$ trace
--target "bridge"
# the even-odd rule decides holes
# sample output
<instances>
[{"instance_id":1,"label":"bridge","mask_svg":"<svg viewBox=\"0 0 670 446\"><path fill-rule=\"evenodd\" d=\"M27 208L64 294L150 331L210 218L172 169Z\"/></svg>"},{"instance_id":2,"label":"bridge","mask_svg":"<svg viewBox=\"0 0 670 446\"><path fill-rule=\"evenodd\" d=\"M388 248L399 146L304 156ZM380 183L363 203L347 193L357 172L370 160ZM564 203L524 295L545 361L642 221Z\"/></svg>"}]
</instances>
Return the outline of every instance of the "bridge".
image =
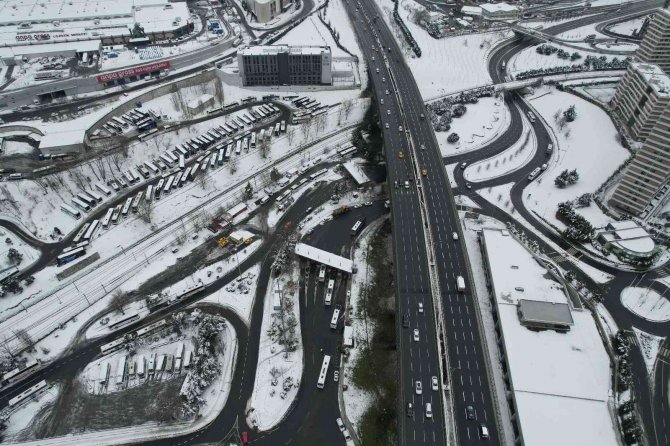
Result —
<instances>
[{"instance_id":1,"label":"bridge","mask_svg":"<svg viewBox=\"0 0 670 446\"><path fill-rule=\"evenodd\" d=\"M592 46L596 44L605 44L609 43L614 44L619 42L625 39L605 38L597 38L588 42L591 46L591 48L584 46L585 40L575 40L563 39L547 33L540 29L527 28L516 23L509 27L517 35L533 38L541 41L554 43L577 50L588 51L595 52L599 54L605 55L629 56L633 54L635 50L615 50L597 47Z\"/></svg>"}]
</instances>

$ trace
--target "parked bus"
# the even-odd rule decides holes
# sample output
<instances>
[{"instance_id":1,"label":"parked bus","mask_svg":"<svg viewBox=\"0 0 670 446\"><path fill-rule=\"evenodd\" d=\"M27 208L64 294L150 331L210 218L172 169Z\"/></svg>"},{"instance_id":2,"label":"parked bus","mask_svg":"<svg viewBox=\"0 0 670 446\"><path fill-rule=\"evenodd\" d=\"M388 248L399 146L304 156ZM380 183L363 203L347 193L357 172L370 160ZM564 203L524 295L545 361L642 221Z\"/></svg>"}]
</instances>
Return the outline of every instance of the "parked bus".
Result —
<instances>
[{"instance_id":1,"label":"parked bus","mask_svg":"<svg viewBox=\"0 0 670 446\"><path fill-rule=\"evenodd\" d=\"M247 138L245 137L242 141L242 150L246 153L248 152L249 148L248 144L249 138Z\"/></svg>"},{"instance_id":2,"label":"parked bus","mask_svg":"<svg viewBox=\"0 0 670 446\"><path fill-rule=\"evenodd\" d=\"M535 117L534 113L532 111L528 111L527 114L528 118L531 123L534 123L536 118Z\"/></svg>"},{"instance_id":3,"label":"parked bus","mask_svg":"<svg viewBox=\"0 0 670 446\"><path fill-rule=\"evenodd\" d=\"M86 193L90 196L98 203L102 202L104 198L103 197L101 194L95 191L87 191Z\"/></svg>"},{"instance_id":4,"label":"parked bus","mask_svg":"<svg viewBox=\"0 0 670 446\"><path fill-rule=\"evenodd\" d=\"M122 207L122 205L118 204L114 210L111 220L112 224L116 225L120 216Z\"/></svg>"},{"instance_id":5,"label":"parked bus","mask_svg":"<svg viewBox=\"0 0 670 446\"><path fill-rule=\"evenodd\" d=\"M251 126L251 122L249 118L244 115L242 115L238 118L241 119L247 126Z\"/></svg>"},{"instance_id":6,"label":"parked bus","mask_svg":"<svg viewBox=\"0 0 670 446\"><path fill-rule=\"evenodd\" d=\"M107 196L110 196L112 192L106 187L100 183L96 183L95 187L101 192Z\"/></svg>"},{"instance_id":7,"label":"parked bus","mask_svg":"<svg viewBox=\"0 0 670 446\"><path fill-rule=\"evenodd\" d=\"M169 176L163 188L163 193L167 194L170 190L174 181L174 175L170 175L172 176Z\"/></svg>"},{"instance_id":8,"label":"parked bus","mask_svg":"<svg viewBox=\"0 0 670 446\"><path fill-rule=\"evenodd\" d=\"M218 151L218 153L217 162L219 166L222 166L224 162L225 149L224 148L220 148Z\"/></svg>"},{"instance_id":9,"label":"parked bus","mask_svg":"<svg viewBox=\"0 0 670 446\"><path fill-rule=\"evenodd\" d=\"M325 168L311 174L310 175L310 179L313 180L326 173L328 171Z\"/></svg>"},{"instance_id":10,"label":"parked bus","mask_svg":"<svg viewBox=\"0 0 670 446\"><path fill-rule=\"evenodd\" d=\"M130 172L131 171L125 171L124 174L124 176L129 185L131 185L135 182L135 178L134 177Z\"/></svg>"},{"instance_id":11,"label":"parked bus","mask_svg":"<svg viewBox=\"0 0 670 446\"><path fill-rule=\"evenodd\" d=\"M102 227L106 229L107 229L110 223L114 208L109 208L106 213L102 220Z\"/></svg>"},{"instance_id":12,"label":"parked bus","mask_svg":"<svg viewBox=\"0 0 670 446\"><path fill-rule=\"evenodd\" d=\"M116 125L120 126L122 128L127 128L129 127L129 123L117 117L112 117L112 119Z\"/></svg>"},{"instance_id":13,"label":"parked bus","mask_svg":"<svg viewBox=\"0 0 670 446\"><path fill-rule=\"evenodd\" d=\"M351 236L357 236L363 228L365 224L365 219L361 219L356 221L351 230Z\"/></svg>"},{"instance_id":14,"label":"parked bus","mask_svg":"<svg viewBox=\"0 0 670 446\"><path fill-rule=\"evenodd\" d=\"M122 216L127 216L131 206L133 198L132 197L128 197L125 202L122 208L121 213Z\"/></svg>"},{"instance_id":15,"label":"parked bus","mask_svg":"<svg viewBox=\"0 0 670 446\"><path fill-rule=\"evenodd\" d=\"M158 129L154 128L149 130L144 133L140 134L138 138L140 141L144 141L150 137L152 135L158 132Z\"/></svg>"},{"instance_id":16,"label":"parked bus","mask_svg":"<svg viewBox=\"0 0 670 446\"><path fill-rule=\"evenodd\" d=\"M189 166L184 172L180 180L178 187L183 187L184 184L188 179L190 175L192 169L193 168Z\"/></svg>"},{"instance_id":17,"label":"parked bus","mask_svg":"<svg viewBox=\"0 0 670 446\"><path fill-rule=\"evenodd\" d=\"M242 141L240 140L238 140L236 144L235 153L236 155L240 155L241 153L242 145Z\"/></svg>"},{"instance_id":18,"label":"parked bus","mask_svg":"<svg viewBox=\"0 0 670 446\"><path fill-rule=\"evenodd\" d=\"M25 400L31 397L47 387L46 380L41 380L41 381L25 390L13 398L9 399L8 404L11 409L15 407Z\"/></svg>"},{"instance_id":19,"label":"parked bus","mask_svg":"<svg viewBox=\"0 0 670 446\"><path fill-rule=\"evenodd\" d=\"M324 357L318 379L317 384L317 388L322 389L324 388L326 378L329 366L330 360L331 359L329 355L324 355Z\"/></svg>"},{"instance_id":20,"label":"parked bus","mask_svg":"<svg viewBox=\"0 0 670 446\"><path fill-rule=\"evenodd\" d=\"M85 223L75 236L72 241L75 243L79 242L82 238L86 231L90 225L90 223Z\"/></svg>"},{"instance_id":21,"label":"parked bus","mask_svg":"<svg viewBox=\"0 0 670 446\"><path fill-rule=\"evenodd\" d=\"M164 153L159 156L162 161L168 166L172 166L173 162L171 158Z\"/></svg>"},{"instance_id":22,"label":"parked bus","mask_svg":"<svg viewBox=\"0 0 670 446\"><path fill-rule=\"evenodd\" d=\"M98 228L100 222L97 218L91 222L91 223L89 227L83 237L83 240L88 241L90 241Z\"/></svg>"},{"instance_id":23,"label":"parked bus","mask_svg":"<svg viewBox=\"0 0 670 446\"><path fill-rule=\"evenodd\" d=\"M255 147L256 149L256 142L257 136L256 132L252 132L250 142L250 148L254 149Z\"/></svg>"},{"instance_id":24,"label":"parked bus","mask_svg":"<svg viewBox=\"0 0 670 446\"><path fill-rule=\"evenodd\" d=\"M97 200L96 200L91 196L88 194L84 192L80 193L77 193L76 197L83 202L87 204L91 207L93 207L97 204Z\"/></svg>"},{"instance_id":25,"label":"parked bus","mask_svg":"<svg viewBox=\"0 0 670 446\"><path fill-rule=\"evenodd\" d=\"M144 163L148 169L156 175L157 173L158 175L160 171L152 162L148 161L145 161L145 163Z\"/></svg>"},{"instance_id":26,"label":"parked bus","mask_svg":"<svg viewBox=\"0 0 670 446\"><path fill-rule=\"evenodd\" d=\"M340 310L339 308L335 308L331 319L330 326L331 329L336 329L337 327L340 314Z\"/></svg>"},{"instance_id":27,"label":"parked bus","mask_svg":"<svg viewBox=\"0 0 670 446\"><path fill-rule=\"evenodd\" d=\"M322 264L320 268L318 279L320 283L325 281L326 271L326 265L324 264Z\"/></svg>"},{"instance_id":28,"label":"parked bus","mask_svg":"<svg viewBox=\"0 0 670 446\"><path fill-rule=\"evenodd\" d=\"M77 198L72 198L71 200L72 202L75 206L83 211L87 212L90 210L90 206L88 204Z\"/></svg>"},{"instance_id":29,"label":"parked bus","mask_svg":"<svg viewBox=\"0 0 670 446\"><path fill-rule=\"evenodd\" d=\"M77 210L65 204L61 204L61 210L65 213L76 219L78 219L81 217L81 213Z\"/></svg>"},{"instance_id":30,"label":"parked bus","mask_svg":"<svg viewBox=\"0 0 670 446\"><path fill-rule=\"evenodd\" d=\"M84 247L80 247L63 254L59 255L56 260L57 264L59 267L71 262L76 259L85 255L86 251Z\"/></svg>"},{"instance_id":31,"label":"parked bus","mask_svg":"<svg viewBox=\"0 0 670 446\"><path fill-rule=\"evenodd\" d=\"M141 200L145 192L143 191L139 191L135 196L132 201L131 208L132 212L137 212Z\"/></svg>"},{"instance_id":32,"label":"parked bus","mask_svg":"<svg viewBox=\"0 0 670 446\"><path fill-rule=\"evenodd\" d=\"M145 200L147 201L151 201L153 197L153 192L154 186L152 185L148 185L145 194Z\"/></svg>"},{"instance_id":33,"label":"parked bus","mask_svg":"<svg viewBox=\"0 0 670 446\"><path fill-rule=\"evenodd\" d=\"M24 368L15 368L9 371L3 375L1 381L2 385L4 385L17 381L36 369L40 363L34 359L27 362Z\"/></svg>"},{"instance_id":34,"label":"parked bus","mask_svg":"<svg viewBox=\"0 0 670 446\"><path fill-rule=\"evenodd\" d=\"M528 179L529 181L533 181L539 174L541 172L541 168L539 167L537 167L529 174Z\"/></svg>"},{"instance_id":35,"label":"parked bus","mask_svg":"<svg viewBox=\"0 0 670 446\"><path fill-rule=\"evenodd\" d=\"M279 136L280 128L280 123L276 123L274 129L274 136Z\"/></svg>"},{"instance_id":36,"label":"parked bus","mask_svg":"<svg viewBox=\"0 0 670 446\"><path fill-rule=\"evenodd\" d=\"M282 120L280 124L280 129L281 133L286 133L286 121L284 120Z\"/></svg>"},{"instance_id":37,"label":"parked bus","mask_svg":"<svg viewBox=\"0 0 670 446\"><path fill-rule=\"evenodd\" d=\"M334 290L334 279L329 279L325 297L325 304L326 306L330 306L332 302L332 298Z\"/></svg>"}]
</instances>

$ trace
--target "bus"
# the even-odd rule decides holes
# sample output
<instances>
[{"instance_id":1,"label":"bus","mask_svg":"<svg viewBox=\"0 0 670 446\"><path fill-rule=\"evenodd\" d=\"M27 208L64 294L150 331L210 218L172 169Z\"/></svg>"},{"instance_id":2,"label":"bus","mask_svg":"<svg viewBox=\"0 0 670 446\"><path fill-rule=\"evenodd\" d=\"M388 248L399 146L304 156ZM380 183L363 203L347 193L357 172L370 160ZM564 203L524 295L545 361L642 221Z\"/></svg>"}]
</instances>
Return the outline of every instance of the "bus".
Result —
<instances>
[{"instance_id":1,"label":"bus","mask_svg":"<svg viewBox=\"0 0 670 446\"><path fill-rule=\"evenodd\" d=\"M325 281L326 271L326 265L324 264L322 264L320 268L318 279L320 283Z\"/></svg>"},{"instance_id":2,"label":"bus","mask_svg":"<svg viewBox=\"0 0 670 446\"><path fill-rule=\"evenodd\" d=\"M289 196L291 192L290 190L286 190L276 198L276 201L279 205L280 204Z\"/></svg>"},{"instance_id":3,"label":"bus","mask_svg":"<svg viewBox=\"0 0 670 446\"><path fill-rule=\"evenodd\" d=\"M132 212L137 212L141 199L145 192L143 191L139 191L132 200L131 207Z\"/></svg>"},{"instance_id":4,"label":"bus","mask_svg":"<svg viewBox=\"0 0 670 446\"><path fill-rule=\"evenodd\" d=\"M331 329L336 329L337 327L340 314L340 310L339 308L335 308L331 319L330 326Z\"/></svg>"},{"instance_id":5,"label":"bus","mask_svg":"<svg viewBox=\"0 0 670 446\"><path fill-rule=\"evenodd\" d=\"M163 193L167 194L171 188L174 181L174 175L171 175L167 180L163 188Z\"/></svg>"},{"instance_id":6,"label":"bus","mask_svg":"<svg viewBox=\"0 0 670 446\"><path fill-rule=\"evenodd\" d=\"M147 201L151 201L153 196L153 190L154 186L152 185L148 185L145 194L145 200Z\"/></svg>"},{"instance_id":7,"label":"bus","mask_svg":"<svg viewBox=\"0 0 670 446\"><path fill-rule=\"evenodd\" d=\"M76 259L85 255L86 251L84 247L80 247L63 254L59 255L56 259L57 265L59 267L71 262Z\"/></svg>"},{"instance_id":8,"label":"bus","mask_svg":"<svg viewBox=\"0 0 670 446\"><path fill-rule=\"evenodd\" d=\"M175 149L179 154L184 156L186 159L189 155L189 150L188 150L182 145L178 145Z\"/></svg>"},{"instance_id":9,"label":"bus","mask_svg":"<svg viewBox=\"0 0 670 446\"><path fill-rule=\"evenodd\" d=\"M238 140L236 144L235 153L236 155L240 155L241 154L242 142L241 140Z\"/></svg>"},{"instance_id":10,"label":"bus","mask_svg":"<svg viewBox=\"0 0 670 446\"><path fill-rule=\"evenodd\" d=\"M250 148L254 149L255 147L256 149L256 144L257 136L256 132L252 132L251 135L250 144Z\"/></svg>"},{"instance_id":11,"label":"bus","mask_svg":"<svg viewBox=\"0 0 670 446\"><path fill-rule=\"evenodd\" d=\"M112 224L116 225L118 222L119 217L120 217L122 206L123 205L119 204L114 209L111 220Z\"/></svg>"},{"instance_id":12,"label":"bus","mask_svg":"<svg viewBox=\"0 0 670 446\"><path fill-rule=\"evenodd\" d=\"M154 128L149 130L144 133L140 134L138 138L140 142L141 141L144 141L150 137L152 135L158 132L158 129Z\"/></svg>"},{"instance_id":13,"label":"bus","mask_svg":"<svg viewBox=\"0 0 670 446\"><path fill-rule=\"evenodd\" d=\"M215 167L217 163L217 153L213 152L210 159L210 168L215 168Z\"/></svg>"},{"instance_id":14,"label":"bus","mask_svg":"<svg viewBox=\"0 0 670 446\"><path fill-rule=\"evenodd\" d=\"M332 298L334 290L334 279L329 279L325 297L325 304L326 306L330 306L332 302Z\"/></svg>"},{"instance_id":15,"label":"bus","mask_svg":"<svg viewBox=\"0 0 670 446\"><path fill-rule=\"evenodd\" d=\"M245 116L247 115L242 115L238 118L240 119L248 126L252 125L250 119Z\"/></svg>"},{"instance_id":16,"label":"bus","mask_svg":"<svg viewBox=\"0 0 670 446\"><path fill-rule=\"evenodd\" d=\"M171 158L164 153L159 156L162 161L168 166L172 166L173 162Z\"/></svg>"},{"instance_id":17,"label":"bus","mask_svg":"<svg viewBox=\"0 0 670 446\"><path fill-rule=\"evenodd\" d=\"M90 210L90 206L88 204L77 198L72 198L71 200L74 205L78 208L85 212L87 212Z\"/></svg>"},{"instance_id":18,"label":"bus","mask_svg":"<svg viewBox=\"0 0 670 446\"><path fill-rule=\"evenodd\" d=\"M536 118L535 117L534 113L532 111L528 111L527 114L528 118L531 123L534 123Z\"/></svg>"},{"instance_id":19,"label":"bus","mask_svg":"<svg viewBox=\"0 0 670 446\"><path fill-rule=\"evenodd\" d=\"M178 187L183 187L183 186L189 177L191 172L192 168L189 166L184 172L180 180Z\"/></svg>"},{"instance_id":20,"label":"bus","mask_svg":"<svg viewBox=\"0 0 670 446\"><path fill-rule=\"evenodd\" d=\"M330 362L330 358L331 359L329 355L324 355L324 359L323 360L322 365L317 383L317 388L322 389L324 388L326 378Z\"/></svg>"},{"instance_id":21,"label":"bus","mask_svg":"<svg viewBox=\"0 0 670 446\"><path fill-rule=\"evenodd\" d=\"M79 242L82 238L84 234L90 225L90 223L85 223L75 236L72 241L75 243Z\"/></svg>"},{"instance_id":22,"label":"bus","mask_svg":"<svg viewBox=\"0 0 670 446\"><path fill-rule=\"evenodd\" d=\"M180 154L179 157L179 169L184 169L185 167L185 156L182 154Z\"/></svg>"},{"instance_id":23,"label":"bus","mask_svg":"<svg viewBox=\"0 0 670 446\"><path fill-rule=\"evenodd\" d=\"M184 172L180 171L176 173L172 186L172 189L176 189L178 187Z\"/></svg>"},{"instance_id":24,"label":"bus","mask_svg":"<svg viewBox=\"0 0 670 446\"><path fill-rule=\"evenodd\" d=\"M541 167L537 167L530 173L528 177L528 181L532 181L538 176L541 171Z\"/></svg>"},{"instance_id":25,"label":"bus","mask_svg":"<svg viewBox=\"0 0 670 446\"><path fill-rule=\"evenodd\" d=\"M248 152L249 148L248 141L249 143L249 138L245 137L242 141L242 149L245 153Z\"/></svg>"},{"instance_id":26,"label":"bus","mask_svg":"<svg viewBox=\"0 0 670 446\"><path fill-rule=\"evenodd\" d=\"M109 208L106 213L102 220L102 227L106 229L107 227L108 229L114 209L115 208Z\"/></svg>"},{"instance_id":27,"label":"bus","mask_svg":"<svg viewBox=\"0 0 670 446\"><path fill-rule=\"evenodd\" d=\"M81 217L81 213L77 210L65 204L61 204L61 210L65 213L76 219L78 219Z\"/></svg>"},{"instance_id":28,"label":"bus","mask_svg":"<svg viewBox=\"0 0 670 446\"><path fill-rule=\"evenodd\" d=\"M286 133L286 121L284 120L282 120L280 124L280 129L281 133Z\"/></svg>"},{"instance_id":29,"label":"bus","mask_svg":"<svg viewBox=\"0 0 670 446\"><path fill-rule=\"evenodd\" d=\"M258 115L258 116L260 120L264 120L267 116L267 115L264 110L260 107L253 111Z\"/></svg>"},{"instance_id":30,"label":"bus","mask_svg":"<svg viewBox=\"0 0 670 446\"><path fill-rule=\"evenodd\" d=\"M327 168L326 170L325 168L311 174L310 175L310 179L313 180L327 172Z\"/></svg>"},{"instance_id":31,"label":"bus","mask_svg":"<svg viewBox=\"0 0 670 446\"><path fill-rule=\"evenodd\" d=\"M123 347L125 343L125 341L124 337L120 337L115 340L101 346L101 353L106 354L110 353L119 349Z\"/></svg>"},{"instance_id":32,"label":"bus","mask_svg":"<svg viewBox=\"0 0 670 446\"><path fill-rule=\"evenodd\" d=\"M279 136L280 128L280 123L276 123L274 129L274 136Z\"/></svg>"},{"instance_id":33,"label":"bus","mask_svg":"<svg viewBox=\"0 0 670 446\"><path fill-rule=\"evenodd\" d=\"M101 222L97 219L96 219L91 222L91 223L89 227L83 237L83 241L84 240L88 241L91 240L100 223Z\"/></svg>"},{"instance_id":34,"label":"bus","mask_svg":"<svg viewBox=\"0 0 670 446\"><path fill-rule=\"evenodd\" d=\"M77 193L76 197L80 200L87 204L91 207L93 207L97 204L97 200L85 192L81 192L83 193Z\"/></svg>"},{"instance_id":35,"label":"bus","mask_svg":"<svg viewBox=\"0 0 670 446\"><path fill-rule=\"evenodd\" d=\"M142 176L146 179L148 179L151 175L148 169L143 165L138 165L137 168L140 172Z\"/></svg>"},{"instance_id":36,"label":"bus","mask_svg":"<svg viewBox=\"0 0 670 446\"><path fill-rule=\"evenodd\" d=\"M160 171L153 163L149 161L145 161L145 165L149 170L155 174L158 174Z\"/></svg>"},{"instance_id":37,"label":"bus","mask_svg":"<svg viewBox=\"0 0 670 446\"><path fill-rule=\"evenodd\" d=\"M351 230L351 236L357 236L363 228L365 224L365 219L361 219L356 221Z\"/></svg>"},{"instance_id":38,"label":"bus","mask_svg":"<svg viewBox=\"0 0 670 446\"><path fill-rule=\"evenodd\" d=\"M99 203L103 201L103 197L98 192L94 191L87 191L86 193L94 199L95 199L96 202Z\"/></svg>"},{"instance_id":39,"label":"bus","mask_svg":"<svg viewBox=\"0 0 670 446\"><path fill-rule=\"evenodd\" d=\"M218 165L221 166L224 164L224 160L225 150L224 148L220 148L218 151L218 155L217 160Z\"/></svg>"},{"instance_id":40,"label":"bus","mask_svg":"<svg viewBox=\"0 0 670 446\"><path fill-rule=\"evenodd\" d=\"M102 184L100 183L96 183L95 187L101 192L107 196L110 196L112 192L106 187Z\"/></svg>"},{"instance_id":41,"label":"bus","mask_svg":"<svg viewBox=\"0 0 670 446\"><path fill-rule=\"evenodd\" d=\"M127 128L129 127L129 123L117 117L112 117L112 121L114 121L114 123L122 128Z\"/></svg>"},{"instance_id":42,"label":"bus","mask_svg":"<svg viewBox=\"0 0 670 446\"><path fill-rule=\"evenodd\" d=\"M9 400L8 404L10 408L14 408L23 401L31 397L40 391L47 387L46 380L41 380L41 381L25 390Z\"/></svg>"},{"instance_id":43,"label":"bus","mask_svg":"<svg viewBox=\"0 0 670 446\"><path fill-rule=\"evenodd\" d=\"M131 206L133 198L132 197L128 197L125 202L122 208L121 213L122 216L127 216Z\"/></svg>"}]
</instances>

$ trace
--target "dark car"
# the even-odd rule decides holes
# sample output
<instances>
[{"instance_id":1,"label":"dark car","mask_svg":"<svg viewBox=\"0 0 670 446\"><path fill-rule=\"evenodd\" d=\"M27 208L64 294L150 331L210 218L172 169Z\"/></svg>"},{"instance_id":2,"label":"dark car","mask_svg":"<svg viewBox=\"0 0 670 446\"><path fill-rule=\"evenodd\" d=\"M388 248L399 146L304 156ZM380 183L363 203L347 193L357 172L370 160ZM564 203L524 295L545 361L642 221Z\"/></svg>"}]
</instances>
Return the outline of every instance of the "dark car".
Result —
<instances>
[{"instance_id":1,"label":"dark car","mask_svg":"<svg viewBox=\"0 0 670 446\"><path fill-rule=\"evenodd\" d=\"M409 315L405 314L404 314L402 319L403 327L407 328L410 326Z\"/></svg>"},{"instance_id":2,"label":"dark car","mask_svg":"<svg viewBox=\"0 0 670 446\"><path fill-rule=\"evenodd\" d=\"M411 402L410 402L408 403L407 404L407 416L409 417L413 417L414 415L414 411L413 406Z\"/></svg>"},{"instance_id":3,"label":"dark car","mask_svg":"<svg viewBox=\"0 0 670 446\"><path fill-rule=\"evenodd\" d=\"M473 407L471 406L467 406L466 409L466 418L469 420L474 420L475 418L475 412Z\"/></svg>"}]
</instances>

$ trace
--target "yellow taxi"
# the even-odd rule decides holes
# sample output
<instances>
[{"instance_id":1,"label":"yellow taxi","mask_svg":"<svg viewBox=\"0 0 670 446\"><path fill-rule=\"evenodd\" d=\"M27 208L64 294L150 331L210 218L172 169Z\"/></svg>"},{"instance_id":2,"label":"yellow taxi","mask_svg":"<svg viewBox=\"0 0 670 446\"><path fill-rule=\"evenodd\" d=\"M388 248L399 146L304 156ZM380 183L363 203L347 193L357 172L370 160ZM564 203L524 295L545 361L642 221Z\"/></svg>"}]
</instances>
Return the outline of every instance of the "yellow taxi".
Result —
<instances>
[{"instance_id":1,"label":"yellow taxi","mask_svg":"<svg viewBox=\"0 0 670 446\"><path fill-rule=\"evenodd\" d=\"M399 151L399 155L398 153L399 159L403 159L404 157L404 153L403 151Z\"/></svg>"},{"instance_id":2,"label":"yellow taxi","mask_svg":"<svg viewBox=\"0 0 670 446\"><path fill-rule=\"evenodd\" d=\"M422 168L421 171L422 176L425 176L423 177L427 176L428 172L426 168Z\"/></svg>"}]
</instances>

